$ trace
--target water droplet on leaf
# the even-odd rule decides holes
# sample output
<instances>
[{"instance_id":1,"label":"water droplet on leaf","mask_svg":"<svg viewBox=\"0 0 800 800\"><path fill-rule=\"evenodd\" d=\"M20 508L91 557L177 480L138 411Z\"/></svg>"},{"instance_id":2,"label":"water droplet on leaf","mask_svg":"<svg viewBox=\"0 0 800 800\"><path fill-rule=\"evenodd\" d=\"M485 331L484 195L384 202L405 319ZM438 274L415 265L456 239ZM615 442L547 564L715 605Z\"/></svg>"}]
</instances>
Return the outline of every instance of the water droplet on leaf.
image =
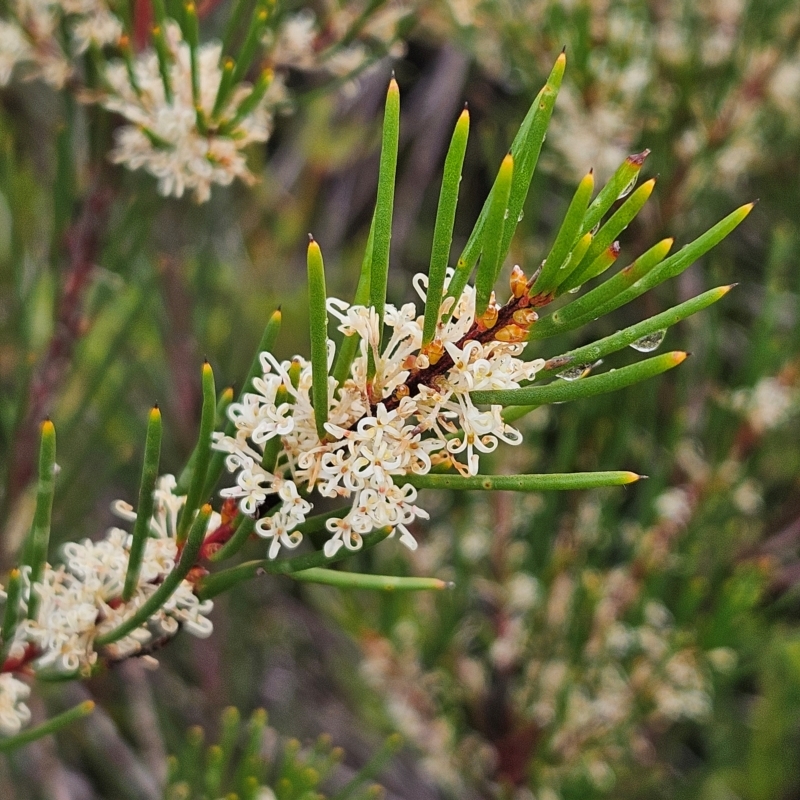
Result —
<instances>
[{"instance_id":1,"label":"water droplet on leaf","mask_svg":"<svg viewBox=\"0 0 800 800\"><path fill-rule=\"evenodd\" d=\"M636 185L638 180L638 172L634 177L624 188L619 195L617 199L622 199L629 195Z\"/></svg>"},{"instance_id":2,"label":"water droplet on leaf","mask_svg":"<svg viewBox=\"0 0 800 800\"><path fill-rule=\"evenodd\" d=\"M630 347L640 352L647 353L654 351L661 345L666 335L666 330L659 330L642 337L631 343Z\"/></svg>"},{"instance_id":3,"label":"water droplet on leaf","mask_svg":"<svg viewBox=\"0 0 800 800\"><path fill-rule=\"evenodd\" d=\"M522 211L520 211L517 220L517 222L521 222L522 221L524 216L524 212Z\"/></svg>"},{"instance_id":4,"label":"water droplet on leaf","mask_svg":"<svg viewBox=\"0 0 800 800\"><path fill-rule=\"evenodd\" d=\"M561 372L557 373L557 377L567 381L575 381L585 376L591 369L593 365L588 363L584 363L569 368Z\"/></svg>"},{"instance_id":5,"label":"water droplet on leaf","mask_svg":"<svg viewBox=\"0 0 800 800\"><path fill-rule=\"evenodd\" d=\"M582 286L578 286L569 290L568 289L569 293L574 294L578 293L581 290Z\"/></svg>"}]
</instances>

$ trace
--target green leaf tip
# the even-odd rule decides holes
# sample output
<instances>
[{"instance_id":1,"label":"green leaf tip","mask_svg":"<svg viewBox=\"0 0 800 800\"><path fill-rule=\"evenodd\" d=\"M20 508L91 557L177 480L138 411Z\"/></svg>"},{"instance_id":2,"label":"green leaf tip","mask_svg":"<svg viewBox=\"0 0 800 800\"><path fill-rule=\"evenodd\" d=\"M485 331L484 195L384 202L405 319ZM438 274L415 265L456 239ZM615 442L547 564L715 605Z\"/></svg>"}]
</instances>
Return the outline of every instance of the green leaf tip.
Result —
<instances>
[{"instance_id":1,"label":"green leaf tip","mask_svg":"<svg viewBox=\"0 0 800 800\"><path fill-rule=\"evenodd\" d=\"M308 288L309 292L309 315L311 350L312 382L312 398L317 432L320 440L326 436L325 425L327 421L328 407L327 322L327 301L325 275L321 249L310 233L307 254Z\"/></svg>"},{"instance_id":2,"label":"green leaf tip","mask_svg":"<svg viewBox=\"0 0 800 800\"><path fill-rule=\"evenodd\" d=\"M422 346L427 345L435 338L443 294L447 268L449 263L458 198L463 166L469 135L470 117L468 111L465 107L457 121L446 156L434 230L428 278L428 287L425 304Z\"/></svg>"},{"instance_id":3,"label":"green leaf tip","mask_svg":"<svg viewBox=\"0 0 800 800\"><path fill-rule=\"evenodd\" d=\"M388 278L395 187L399 142L400 116L400 93L396 80L392 78L387 91L384 114L376 203L374 214L374 224L370 271L370 305L375 308L378 318L378 346L382 341L384 315ZM369 378L374 375L375 365L371 355L368 367Z\"/></svg>"},{"instance_id":4,"label":"green leaf tip","mask_svg":"<svg viewBox=\"0 0 800 800\"><path fill-rule=\"evenodd\" d=\"M677 366L687 358L688 354L682 351L676 351L649 358L611 371L569 382L560 380L543 385L533 385L514 389L472 391L471 396L474 403L479 404L532 407L552 403L566 402L591 397L625 388L633 384L653 377ZM517 414L510 408L511 416L503 415L507 422L522 415Z\"/></svg>"}]
</instances>

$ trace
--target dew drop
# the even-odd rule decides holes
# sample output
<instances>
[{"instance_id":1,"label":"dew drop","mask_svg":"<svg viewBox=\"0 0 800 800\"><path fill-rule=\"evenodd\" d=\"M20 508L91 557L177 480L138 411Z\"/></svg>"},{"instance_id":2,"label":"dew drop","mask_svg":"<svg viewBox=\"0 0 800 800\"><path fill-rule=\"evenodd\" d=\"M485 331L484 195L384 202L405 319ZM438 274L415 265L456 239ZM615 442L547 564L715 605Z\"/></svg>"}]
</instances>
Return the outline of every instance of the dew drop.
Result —
<instances>
[{"instance_id":1,"label":"dew drop","mask_svg":"<svg viewBox=\"0 0 800 800\"><path fill-rule=\"evenodd\" d=\"M568 289L569 293L574 294L578 293L581 290L582 286L578 286L569 290Z\"/></svg>"},{"instance_id":2,"label":"dew drop","mask_svg":"<svg viewBox=\"0 0 800 800\"><path fill-rule=\"evenodd\" d=\"M585 362L584 364L576 365L561 372L557 373L557 377L567 381L575 381L585 376L591 369L593 365Z\"/></svg>"},{"instance_id":3,"label":"dew drop","mask_svg":"<svg viewBox=\"0 0 800 800\"><path fill-rule=\"evenodd\" d=\"M505 211L504 215L504 219L508 219L509 215L509 210L508 207Z\"/></svg>"},{"instance_id":4,"label":"dew drop","mask_svg":"<svg viewBox=\"0 0 800 800\"><path fill-rule=\"evenodd\" d=\"M647 353L655 351L662 343L666 335L666 330L659 330L644 336L631 343L630 347L640 352Z\"/></svg>"},{"instance_id":5,"label":"dew drop","mask_svg":"<svg viewBox=\"0 0 800 800\"><path fill-rule=\"evenodd\" d=\"M524 216L524 211L520 211L518 216L517 218L517 222L521 222L523 220Z\"/></svg>"},{"instance_id":6,"label":"dew drop","mask_svg":"<svg viewBox=\"0 0 800 800\"><path fill-rule=\"evenodd\" d=\"M638 180L639 175L637 171L637 173L633 178L624 188L619 195L617 199L622 199L629 195L636 185Z\"/></svg>"}]
</instances>

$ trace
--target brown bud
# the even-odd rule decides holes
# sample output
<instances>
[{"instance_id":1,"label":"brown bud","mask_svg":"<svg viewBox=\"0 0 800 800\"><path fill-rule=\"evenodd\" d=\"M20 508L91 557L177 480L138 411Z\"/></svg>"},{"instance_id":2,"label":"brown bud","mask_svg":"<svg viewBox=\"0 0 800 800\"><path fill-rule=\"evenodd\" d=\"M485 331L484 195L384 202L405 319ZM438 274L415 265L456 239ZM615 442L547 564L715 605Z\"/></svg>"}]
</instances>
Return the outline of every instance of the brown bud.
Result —
<instances>
[{"instance_id":1,"label":"brown bud","mask_svg":"<svg viewBox=\"0 0 800 800\"><path fill-rule=\"evenodd\" d=\"M522 308L514 312L512 316L515 323L524 327L528 327L538 320L538 315L534 309L530 308Z\"/></svg>"},{"instance_id":2,"label":"brown bud","mask_svg":"<svg viewBox=\"0 0 800 800\"><path fill-rule=\"evenodd\" d=\"M489 303L484 313L475 320L480 331L484 331L493 328L497 322L499 314L499 310L496 302L495 293L492 291Z\"/></svg>"},{"instance_id":3,"label":"brown bud","mask_svg":"<svg viewBox=\"0 0 800 800\"><path fill-rule=\"evenodd\" d=\"M428 358L431 365L435 365L440 360L444 353L444 346L441 340L437 337L424 348L423 352Z\"/></svg>"},{"instance_id":4,"label":"brown bud","mask_svg":"<svg viewBox=\"0 0 800 800\"><path fill-rule=\"evenodd\" d=\"M395 389L394 394L395 398L399 400L409 395L410 391L409 387L405 384L401 384Z\"/></svg>"},{"instance_id":5,"label":"brown bud","mask_svg":"<svg viewBox=\"0 0 800 800\"><path fill-rule=\"evenodd\" d=\"M522 269L518 265L514 265L510 278L510 286L512 294L516 298L522 297L527 291L527 279Z\"/></svg>"},{"instance_id":6,"label":"brown bud","mask_svg":"<svg viewBox=\"0 0 800 800\"><path fill-rule=\"evenodd\" d=\"M497 331L494 335L495 340L507 343L518 343L526 340L529 332L515 324L510 324Z\"/></svg>"}]
</instances>

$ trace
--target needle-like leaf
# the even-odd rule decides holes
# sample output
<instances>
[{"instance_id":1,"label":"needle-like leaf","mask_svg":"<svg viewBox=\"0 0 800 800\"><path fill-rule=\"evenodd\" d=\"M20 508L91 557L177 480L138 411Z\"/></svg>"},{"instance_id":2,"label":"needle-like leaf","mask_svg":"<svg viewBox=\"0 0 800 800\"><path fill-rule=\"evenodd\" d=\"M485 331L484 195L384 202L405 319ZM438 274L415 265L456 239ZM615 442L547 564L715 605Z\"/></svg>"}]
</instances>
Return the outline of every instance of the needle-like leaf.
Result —
<instances>
[{"instance_id":1,"label":"needle-like leaf","mask_svg":"<svg viewBox=\"0 0 800 800\"><path fill-rule=\"evenodd\" d=\"M95 703L91 701L86 701L69 710L51 718L39 725L28 729L14 736L0 739L0 752L9 752L58 731L71 724L90 715L95 707Z\"/></svg>"},{"instance_id":2,"label":"needle-like leaf","mask_svg":"<svg viewBox=\"0 0 800 800\"><path fill-rule=\"evenodd\" d=\"M501 266L501 251L504 227L507 222L508 205L514 170L514 158L509 153L502 161L491 197L491 202L484 229L482 256L476 275L475 284L476 297L475 304L475 318L481 317L487 309Z\"/></svg>"},{"instance_id":3,"label":"needle-like leaf","mask_svg":"<svg viewBox=\"0 0 800 800\"><path fill-rule=\"evenodd\" d=\"M500 249L500 261L505 258L521 215L563 77L567 58L563 52L557 59L544 87L535 98L510 148L510 152L515 161L514 178L508 202L508 224L504 229ZM493 186L457 263L454 274L447 288L446 297L460 297L467 283L481 253L484 229L492 200Z\"/></svg>"},{"instance_id":4,"label":"needle-like leaf","mask_svg":"<svg viewBox=\"0 0 800 800\"><path fill-rule=\"evenodd\" d=\"M435 336L443 294L445 279L451 248L459 188L469 132L469 113L465 107L457 121L446 157L434 231L425 307L422 342L423 346L431 342Z\"/></svg>"},{"instance_id":5,"label":"needle-like leaf","mask_svg":"<svg viewBox=\"0 0 800 800\"><path fill-rule=\"evenodd\" d=\"M472 400L477 404L512 406L534 406L571 401L618 390L650 378L677 366L685 360L688 354L679 350L657 356L622 368L570 382L558 380L543 386L532 386L516 389L476 391L471 393ZM511 420L504 415L504 419Z\"/></svg>"},{"instance_id":6,"label":"needle-like leaf","mask_svg":"<svg viewBox=\"0 0 800 800\"><path fill-rule=\"evenodd\" d=\"M153 514L155 484L158 476L162 431L162 421L159 407L155 406L150 412L146 436L145 451L142 469L136 521L134 527L122 599L126 602L130 600L136 590L146 543L150 530L150 521Z\"/></svg>"},{"instance_id":7,"label":"needle-like leaf","mask_svg":"<svg viewBox=\"0 0 800 800\"><path fill-rule=\"evenodd\" d=\"M381 341L388 277L397 160L398 156L400 119L400 92L396 81L393 77L389 85L386 98L374 225L373 243L370 276L370 304L375 310L378 316L379 349ZM374 363L370 371L374 374Z\"/></svg>"},{"instance_id":8,"label":"needle-like leaf","mask_svg":"<svg viewBox=\"0 0 800 800\"><path fill-rule=\"evenodd\" d=\"M197 445L195 449L193 469L185 504L181 512L178 524L177 540L180 545L184 542L195 512L201 504L203 498L202 493L206 484L211 458L212 437L216 419L216 391L213 371L209 363L205 361L202 371L202 403L200 427Z\"/></svg>"},{"instance_id":9,"label":"needle-like leaf","mask_svg":"<svg viewBox=\"0 0 800 800\"><path fill-rule=\"evenodd\" d=\"M327 346L328 337L327 324L327 298L324 267L321 251L316 241L311 236L307 252L310 340L311 345L310 356L312 371L312 399L317 432L320 440L326 436L325 424L328 417L328 379Z\"/></svg>"},{"instance_id":10,"label":"needle-like leaf","mask_svg":"<svg viewBox=\"0 0 800 800\"><path fill-rule=\"evenodd\" d=\"M626 471L607 471L600 472L552 474L485 475L465 476L454 474L431 474L419 475L409 474L396 479L397 483L402 485L409 484L419 489L483 490L488 491L496 490L525 492L559 490L588 489L609 486L618 486L630 484L640 479L641 475Z\"/></svg>"},{"instance_id":11,"label":"needle-like leaf","mask_svg":"<svg viewBox=\"0 0 800 800\"><path fill-rule=\"evenodd\" d=\"M548 361L538 375L543 375L553 371L563 369L569 365L594 362L626 347L646 336L665 330L692 315L706 308L721 299L732 289L733 284L712 289L648 319L589 344L567 352Z\"/></svg>"},{"instance_id":12,"label":"needle-like leaf","mask_svg":"<svg viewBox=\"0 0 800 800\"><path fill-rule=\"evenodd\" d=\"M41 582L45 572L48 551L51 526L52 509L55 486L56 460L56 434L54 424L48 419L43 422L40 429L39 469L35 512L25 551L25 563L30 566L29 580L31 588ZM28 618L36 619L41 598L36 590L32 588L28 605Z\"/></svg>"},{"instance_id":13,"label":"needle-like leaf","mask_svg":"<svg viewBox=\"0 0 800 800\"><path fill-rule=\"evenodd\" d=\"M570 252L577 243L580 233L581 224L585 216L594 187L594 177L591 170L580 182L569 206L550 252L546 259L539 275L531 290L531 295L546 294L550 292L562 282L559 278L559 273Z\"/></svg>"},{"instance_id":14,"label":"needle-like leaf","mask_svg":"<svg viewBox=\"0 0 800 800\"><path fill-rule=\"evenodd\" d=\"M359 573L354 573L318 568L312 568L307 570L291 573L290 577L298 581L321 584L347 589L362 589L393 592L401 591L442 590L449 588L448 582L438 579L431 578L401 577Z\"/></svg>"}]
</instances>

